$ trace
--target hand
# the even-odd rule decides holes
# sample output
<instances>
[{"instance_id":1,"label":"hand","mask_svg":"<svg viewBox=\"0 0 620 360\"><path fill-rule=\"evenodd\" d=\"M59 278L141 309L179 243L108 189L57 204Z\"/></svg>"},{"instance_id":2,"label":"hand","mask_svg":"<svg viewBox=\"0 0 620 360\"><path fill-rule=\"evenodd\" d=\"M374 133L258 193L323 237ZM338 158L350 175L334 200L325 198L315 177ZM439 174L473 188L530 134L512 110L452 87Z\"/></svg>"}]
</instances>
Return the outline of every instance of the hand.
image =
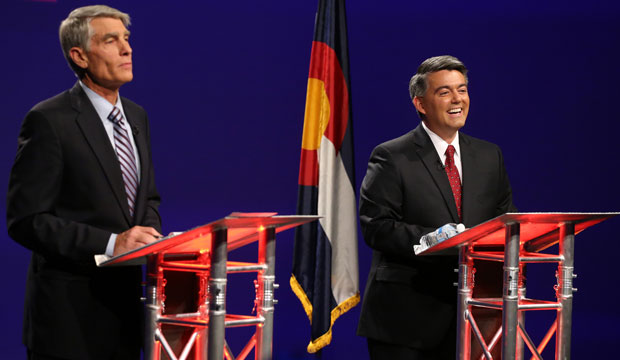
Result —
<instances>
[{"instance_id":1,"label":"hand","mask_svg":"<svg viewBox=\"0 0 620 360\"><path fill-rule=\"evenodd\" d=\"M162 236L158 231L151 227L135 226L117 236L114 248L114 256L121 254L153 242Z\"/></svg>"}]
</instances>

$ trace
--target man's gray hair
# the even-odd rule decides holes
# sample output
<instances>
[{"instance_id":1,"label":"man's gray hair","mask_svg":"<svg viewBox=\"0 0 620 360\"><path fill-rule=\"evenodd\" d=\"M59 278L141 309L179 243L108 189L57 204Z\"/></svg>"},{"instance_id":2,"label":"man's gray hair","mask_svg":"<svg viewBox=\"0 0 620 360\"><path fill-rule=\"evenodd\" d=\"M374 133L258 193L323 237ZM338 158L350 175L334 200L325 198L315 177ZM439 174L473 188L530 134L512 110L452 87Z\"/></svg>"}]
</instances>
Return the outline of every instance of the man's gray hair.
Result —
<instances>
[{"instance_id":1,"label":"man's gray hair","mask_svg":"<svg viewBox=\"0 0 620 360\"><path fill-rule=\"evenodd\" d=\"M416 74L411 79L409 83L409 91L412 101L416 96L420 97L425 95L428 87L427 77L429 73L437 72L443 70L455 70L461 72L465 78L466 84L468 83L467 70L465 66L460 60L453 56L446 55L427 58L418 68ZM422 114L418 111L419 118L424 119L424 114Z\"/></svg>"},{"instance_id":2,"label":"man's gray hair","mask_svg":"<svg viewBox=\"0 0 620 360\"><path fill-rule=\"evenodd\" d=\"M60 43L65 57L70 67L81 80L85 74L85 70L76 65L70 57L70 49L77 46L87 52L90 50L89 43L93 33L90 23L93 18L104 17L120 19L126 28L130 25L130 16L116 9L103 5L92 5L78 8L72 11L65 20L61 22L59 30Z\"/></svg>"}]
</instances>

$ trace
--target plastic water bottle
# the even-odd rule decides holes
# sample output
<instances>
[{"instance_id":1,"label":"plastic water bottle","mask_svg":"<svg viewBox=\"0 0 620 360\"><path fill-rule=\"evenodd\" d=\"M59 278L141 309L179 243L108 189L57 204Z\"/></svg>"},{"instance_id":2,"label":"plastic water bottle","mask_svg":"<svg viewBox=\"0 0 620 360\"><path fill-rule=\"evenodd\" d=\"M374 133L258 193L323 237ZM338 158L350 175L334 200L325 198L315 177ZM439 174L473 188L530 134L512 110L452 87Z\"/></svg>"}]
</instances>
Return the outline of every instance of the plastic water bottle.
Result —
<instances>
[{"instance_id":1,"label":"plastic water bottle","mask_svg":"<svg viewBox=\"0 0 620 360\"><path fill-rule=\"evenodd\" d=\"M449 223L442 226L433 232L429 233L425 235L420 239L420 243L425 250L430 247L446 240L464 231L466 227L462 224Z\"/></svg>"}]
</instances>

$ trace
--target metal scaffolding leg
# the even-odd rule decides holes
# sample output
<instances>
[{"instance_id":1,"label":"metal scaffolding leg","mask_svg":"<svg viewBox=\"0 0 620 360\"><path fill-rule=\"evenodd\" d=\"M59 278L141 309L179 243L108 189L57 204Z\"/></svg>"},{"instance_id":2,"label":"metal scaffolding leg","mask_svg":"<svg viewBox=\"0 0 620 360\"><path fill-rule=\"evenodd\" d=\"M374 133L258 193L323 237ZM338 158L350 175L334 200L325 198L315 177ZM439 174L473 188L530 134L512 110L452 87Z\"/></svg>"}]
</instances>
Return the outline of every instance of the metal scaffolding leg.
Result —
<instances>
[{"instance_id":1,"label":"metal scaffolding leg","mask_svg":"<svg viewBox=\"0 0 620 360\"><path fill-rule=\"evenodd\" d=\"M468 255L468 249L462 246L459 250L459 270L457 316L457 329L458 333L457 340L457 359L463 360L470 359L471 343L471 332L469 320L467 315L470 311L468 303L471 298L474 284L473 283L473 260Z\"/></svg>"},{"instance_id":2,"label":"metal scaffolding leg","mask_svg":"<svg viewBox=\"0 0 620 360\"><path fill-rule=\"evenodd\" d=\"M528 347L530 351L537 360L542 360L542 358L540 354L536 348L533 342L527 333L524 327L520 322L518 325L518 330L520 334L520 339L521 337Z\"/></svg>"},{"instance_id":3,"label":"metal scaffolding leg","mask_svg":"<svg viewBox=\"0 0 620 360\"><path fill-rule=\"evenodd\" d=\"M519 276L520 228L520 223L510 223L506 225L506 235L504 255L503 305L502 334L502 359L507 360L515 360L516 354L518 311L519 296L518 298Z\"/></svg>"},{"instance_id":4,"label":"metal scaffolding leg","mask_svg":"<svg viewBox=\"0 0 620 360\"><path fill-rule=\"evenodd\" d=\"M481 332L473 316L468 311L467 316L467 317L472 327L473 332L483 351L484 356L489 360L493 360L493 358Z\"/></svg>"},{"instance_id":5,"label":"metal scaffolding leg","mask_svg":"<svg viewBox=\"0 0 620 360\"><path fill-rule=\"evenodd\" d=\"M495 333L493 337L489 343L488 346L489 351L492 351L500 338L502 331L501 325ZM485 360L486 358L485 354L484 353L480 356L479 360Z\"/></svg>"},{"instance_id":6,"label":"metal scaffolding leg","mask_svg":"<svg viewBox=\"0 0 620 360\"><path fill-rule=\"evenodd\" d=\"M259 232L258 247L259 247L258 262L266 265L266 269L259 272L257 277L258 283L257 300L257 314L264 319L264 323L256 325L256 335L255 358L261 360L272 360L272 348L274 305L276 302L274 298L274 290L278 287L275 283L275 228L269 228L263 229Z\"/></svg>"},{"instance_id":7,"label":"metal scaffolding leg","mask_svg":"<svg viewBox=\"0 0 620 360\"><path fill-rule=\"evenodd\" d=\"M519 288L518 292L519 300L526 299L526 284L525 273L524 269L525 265L524 262L519 264L520 269L519 274ZM517 355L516 356L518 360L525 360L524 343L524 339L518 336L516 346ZM518 311L518 322L521 326L525 327L525 311Z\"/></svg>"},{"instance_id":8,"label":"metal scaffolding leg","mask_svg":"<svg viewBox=\"0 0 620 360\"><path fill-rule=\"evenodd\" d=\"M225 329L226 302L225 300L226 294L227 272L226 268L227 258L227 229L219 229L212 232L211 262L209 284L209 303L208 344L208 359L223 359L224 353Z\"/></svg>"},{"instance_id":9,"label":"metal scaffolding leg","mask_svg":"<svg viewBox=\"0 0 620 360\"><path fill-rule=\"evenodd\" d=\"M202 271L196 274L198 278L198 298L197 300L199 317L201 320L208 321L209 317L209 293L208 289L209 283L209 273ZM196 360L207 359L208 343L208 327L196 328L197 336L194 349L194 359ZM209 259L208 260L209 253L202 253L199 257L198 261L202 264L207 264Z\"/></svg>"},{"instance_id":10,"label":"metal scaffolding leg","mask_svg":"<svg viewBox=\"0 0 620 360\"><path fill-rule=\"evenodd\" d=\"M539 344L538 348L537 346L537 352L542 353L551 338L555 333L557 329L557 317L556 319L548 330L543 339Z\"/></svg>"},{"instance_id":11,"label":"metal scaffolding leg","mask_svg":"<svg viewBox=\"0 0 620 360\"><path fill-rule=\"evenodd\" d=\"M160 254L147 256L147 279L145 309L145 328L144 349L145 359L156 360L160 360L161 343L157 338L157 334L159 330L158 320L162 312L163 286L164 279L163 276L163 271L159 266L160 261L164 256Z\"/></svg>"},{"instance_id":12,"label":"metal scaffolding leg","mask_svg":"<svg viewBox=\"0 0 620 360\"><path fill-rule=\"evenodd\" d=\"M563 360L570 359L571 333L572 309L572 294L574 290L572 281L575 276L573 272L574 270L574 223L562 223L560 227L559 250L559 255L564 259L559 262L557 276L558 284L556 288L556 297L561 306L558 310L557 317L556 346L556 359Z\"/></svg>"}]
</instances>

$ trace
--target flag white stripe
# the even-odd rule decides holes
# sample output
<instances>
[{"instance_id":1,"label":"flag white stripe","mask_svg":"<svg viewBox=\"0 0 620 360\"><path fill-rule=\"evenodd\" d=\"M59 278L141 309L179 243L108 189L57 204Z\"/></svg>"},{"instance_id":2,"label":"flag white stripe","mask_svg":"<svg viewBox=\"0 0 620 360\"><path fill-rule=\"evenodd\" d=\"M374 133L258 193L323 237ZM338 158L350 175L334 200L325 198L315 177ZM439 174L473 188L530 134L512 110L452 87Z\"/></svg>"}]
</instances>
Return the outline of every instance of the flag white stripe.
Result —
<instances>
[{"instance_id":1,"label":"flag white stripe","mask_svg":"<svg viewBox=\"0 0 620 360\"><path fill-rule=\"evenodd\" d=\"M331 276L332 286L332 292L338 304L356 295L359 291L357 232L357 213L355 192L347 174L340 153L336 154L336 150L333 144L327 137L323 136L321 142L319 154L318 215L323 216L319 221L332 246L332 272Z\"/></svg>"}]
</instances>

